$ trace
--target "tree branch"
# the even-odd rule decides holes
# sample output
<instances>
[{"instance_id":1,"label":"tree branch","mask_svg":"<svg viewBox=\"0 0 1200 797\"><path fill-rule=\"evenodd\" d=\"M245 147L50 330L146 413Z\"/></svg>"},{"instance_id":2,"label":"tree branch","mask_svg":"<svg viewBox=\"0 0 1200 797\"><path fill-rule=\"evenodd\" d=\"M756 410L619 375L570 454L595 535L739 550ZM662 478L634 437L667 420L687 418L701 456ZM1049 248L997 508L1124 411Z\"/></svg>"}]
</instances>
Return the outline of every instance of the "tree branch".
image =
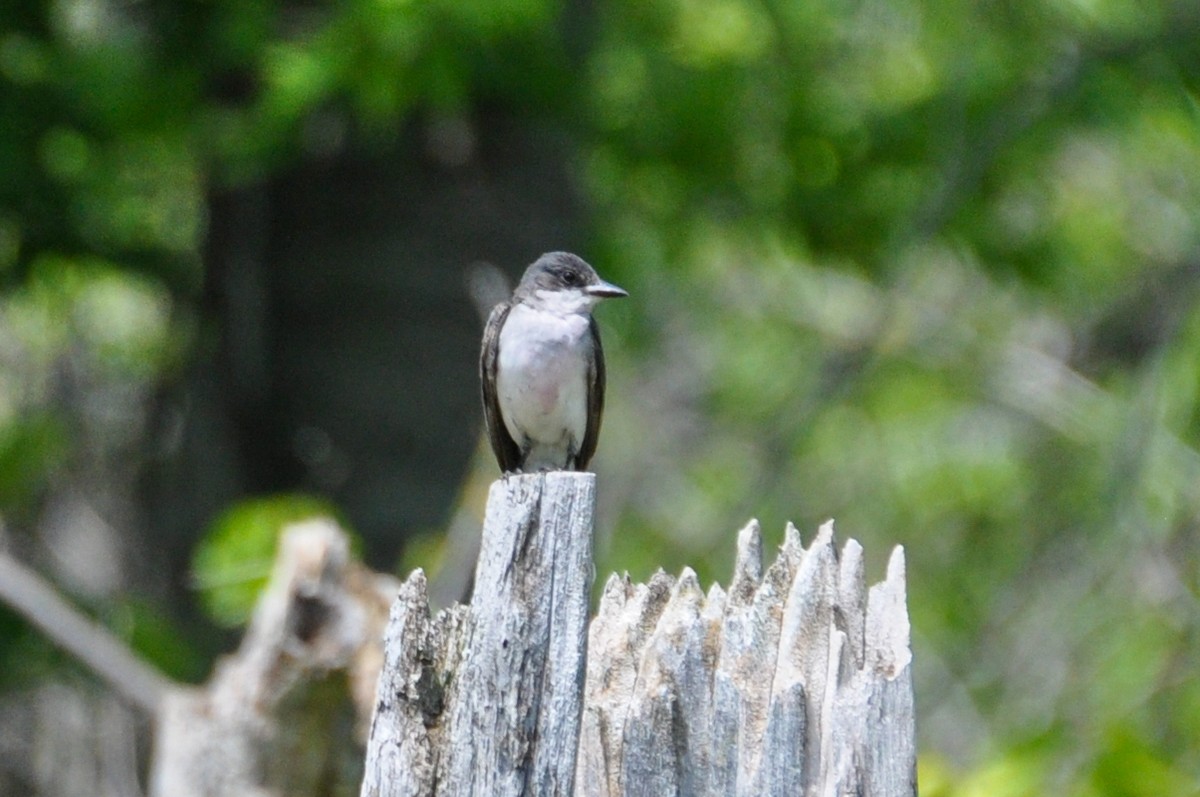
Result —
<instances>
[{"instance_id":1,"label":"tree branch","mask_svg":"<svg viewBox=\"0 0 1200 797\"><path fill-rule=\"evenodd\" d=\"M89 618L66 601L51 584L34 571L19 562L6 552L0 551L0 600L37 628L50 640L89 668L123 698L152 715L156 714L167 691L175 687L174 683L136 655L101 624Z\"/></svg>"}]
</instances>

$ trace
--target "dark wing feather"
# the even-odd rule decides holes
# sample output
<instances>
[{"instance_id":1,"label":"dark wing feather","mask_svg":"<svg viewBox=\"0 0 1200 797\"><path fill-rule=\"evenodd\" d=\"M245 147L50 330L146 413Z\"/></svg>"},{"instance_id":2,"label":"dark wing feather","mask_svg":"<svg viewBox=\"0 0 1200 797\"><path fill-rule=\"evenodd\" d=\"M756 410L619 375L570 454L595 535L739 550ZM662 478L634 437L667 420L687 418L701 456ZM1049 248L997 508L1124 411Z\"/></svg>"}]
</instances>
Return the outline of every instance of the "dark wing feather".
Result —
<instances>
[{"instance_id":1,"label":"dark wing feather","mask_svg":"<svg viewBox=\"0 0 1200 797\"><path fill-rule=\"evenodd\" d=\"M511 309L511 303L503 302L491 310L484 332L480 360L480 373L484 414L490 443L502 472L508 473L520 468L520 449L507 431L501 414L496 386L497 367L500 331Z\"/></svg>"},{"instance_id":2,"label":"dark wing feather","mask_svg":"<svg viewBox=\"0 0 1200 797\"><path fill-rule=\"evenodd\" d=\"M589 319L589 328L593 351L588 376L589 381L587 426L576 459L575 468L581 471L586 470L596 450L603 411L606 377L605 361L598 328L594 318Z\"/></svg>"}]
</instances>

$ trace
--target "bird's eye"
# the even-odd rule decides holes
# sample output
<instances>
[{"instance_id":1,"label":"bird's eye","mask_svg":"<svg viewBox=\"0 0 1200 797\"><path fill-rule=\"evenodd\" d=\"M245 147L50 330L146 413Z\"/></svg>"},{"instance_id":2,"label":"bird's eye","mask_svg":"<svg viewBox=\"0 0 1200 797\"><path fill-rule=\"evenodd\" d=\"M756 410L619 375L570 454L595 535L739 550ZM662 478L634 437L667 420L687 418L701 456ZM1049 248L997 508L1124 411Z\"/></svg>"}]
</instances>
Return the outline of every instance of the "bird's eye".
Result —
<instances>
[{"instance_id":1,"label":"bird's eye","mask_svg":"<svg viewBox=\"0 0 1200 797\"><path fill-rule=\"evenodd\" d=\"M560 274L561 281L567 285L575 285L578 280L578 275L572 271L565 271Z\"/></svg>"}]
</instances>

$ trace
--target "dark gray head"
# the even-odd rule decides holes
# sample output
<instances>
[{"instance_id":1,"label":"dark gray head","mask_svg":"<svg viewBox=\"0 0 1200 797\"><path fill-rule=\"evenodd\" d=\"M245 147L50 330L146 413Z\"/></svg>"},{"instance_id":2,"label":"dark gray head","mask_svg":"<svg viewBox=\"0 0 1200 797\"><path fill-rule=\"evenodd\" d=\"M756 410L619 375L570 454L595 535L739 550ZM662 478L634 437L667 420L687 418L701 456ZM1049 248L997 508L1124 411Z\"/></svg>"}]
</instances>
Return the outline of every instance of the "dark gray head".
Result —
<instances>
[{"instance_id":1,"label":"dark gray head","mask_svg":"<svg viewBox=\"0 0 1200 797\"><path fill-rule=\"evenodd\" d=\"M588 310L602 299L628 296L626 291L601 279L590 265L576 255L564 252L551 252L543 255L526 270L514 295L522 301L540 305L551 303L568 313Z\"/></svg>"}]
</instances>

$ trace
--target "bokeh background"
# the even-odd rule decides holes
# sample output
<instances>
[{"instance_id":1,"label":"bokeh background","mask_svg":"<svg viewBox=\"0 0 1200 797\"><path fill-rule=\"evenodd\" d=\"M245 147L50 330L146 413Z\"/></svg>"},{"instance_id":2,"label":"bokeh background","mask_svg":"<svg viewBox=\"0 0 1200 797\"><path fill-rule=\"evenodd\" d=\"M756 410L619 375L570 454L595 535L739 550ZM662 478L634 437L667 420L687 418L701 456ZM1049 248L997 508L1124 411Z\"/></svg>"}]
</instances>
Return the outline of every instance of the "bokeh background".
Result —
<instances>
[{"instance_id":1,"label":"bokeh background","mask_svg":"<svg viewBox=\"0 0 1200 797\"><path fill-rule=\"evenodd\" d=\"M0 543L171 677L198 682L231 647L280 521L322 509L338 513L377 570L425 567L448 584L470 567L468 540L496 466L481 449L475 362L486 298L544 250L575 250L632 295L597 310L609 358L609 405L599 452L599 573L694 567L705 581L728 578L736 528L758 516L773 543L793 520L807 539L824 518L866 545L870 580L879 580L891 545L906 545L915 659L921 786L924 795L1176 795L1200 793L1200 11L1194 0L595 0L208 0L39 0L0 7ZM10 611L0 608L0 794L140 794L147 723Z\"/></svg>"}]
</instances>

